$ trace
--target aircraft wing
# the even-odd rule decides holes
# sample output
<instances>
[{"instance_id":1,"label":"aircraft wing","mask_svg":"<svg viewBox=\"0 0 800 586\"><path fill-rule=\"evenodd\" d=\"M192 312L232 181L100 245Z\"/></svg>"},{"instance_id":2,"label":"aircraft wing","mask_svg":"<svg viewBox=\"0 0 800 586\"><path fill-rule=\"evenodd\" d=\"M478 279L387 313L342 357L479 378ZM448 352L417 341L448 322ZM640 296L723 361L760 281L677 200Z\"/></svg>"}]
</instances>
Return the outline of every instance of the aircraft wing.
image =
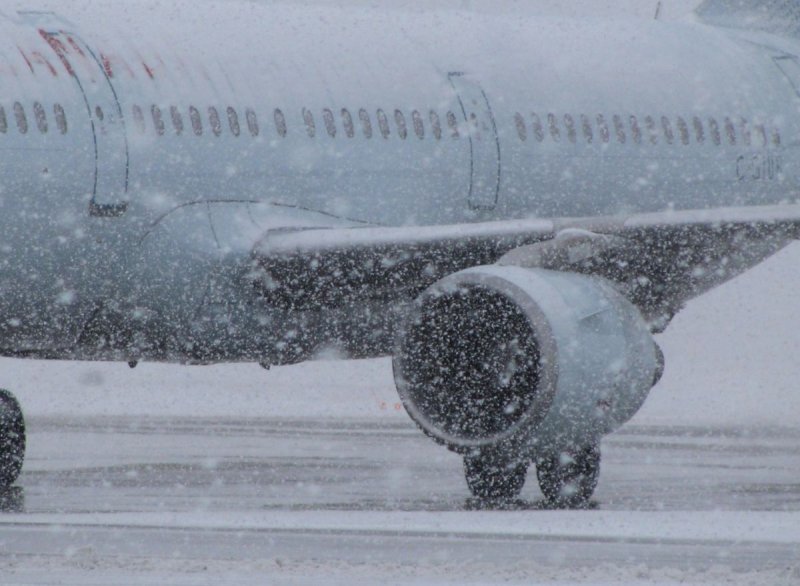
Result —
<instances>
[{"instance_id":1,"label":"aircraft wing","mask_svg":"<svg viewBox=\"0 0 800 586\"><path fill-rule=\"evenodd\" d=\"M394 298L412 298L438 279L470 266L496 263L565 270L603 276L619 283L630 299L652 318L664 313L672 315L686 300L734 276L786 245L797 233L800 222L800 205L776 205L658 212L586 219L578 218L536 219L419 227L358 226L320 227L267 230L253 249L253 259L260 269L259 287L272 303L295 309L336 306L359 299L386 300Z\"/></svg>"}]
</instances>

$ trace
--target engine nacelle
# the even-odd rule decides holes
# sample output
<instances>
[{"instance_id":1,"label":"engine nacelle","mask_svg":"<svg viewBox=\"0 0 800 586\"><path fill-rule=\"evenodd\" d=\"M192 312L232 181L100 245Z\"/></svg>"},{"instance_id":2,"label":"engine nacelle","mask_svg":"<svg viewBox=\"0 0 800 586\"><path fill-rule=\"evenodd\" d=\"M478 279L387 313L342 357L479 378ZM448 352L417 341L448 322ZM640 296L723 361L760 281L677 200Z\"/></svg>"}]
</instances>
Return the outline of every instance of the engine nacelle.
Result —
<instances>
[{"instance_id":1,"label":"engine nacelle","mask_svg":"<svg viewBox=\"0 0 800 586\"><path fill-rule=\"evenodd\" d=\"M661 374L661 355L638 309L626 300L608 280L572 273L496 265L471 268L443 278L421 294L402 331L394 358L395 383L406 410L428 435L457 452L466 453L489 448L510 449L527 456L572 445L593 445L604 434L614 430L634 415Z\"/></svg>"}]
</instances>

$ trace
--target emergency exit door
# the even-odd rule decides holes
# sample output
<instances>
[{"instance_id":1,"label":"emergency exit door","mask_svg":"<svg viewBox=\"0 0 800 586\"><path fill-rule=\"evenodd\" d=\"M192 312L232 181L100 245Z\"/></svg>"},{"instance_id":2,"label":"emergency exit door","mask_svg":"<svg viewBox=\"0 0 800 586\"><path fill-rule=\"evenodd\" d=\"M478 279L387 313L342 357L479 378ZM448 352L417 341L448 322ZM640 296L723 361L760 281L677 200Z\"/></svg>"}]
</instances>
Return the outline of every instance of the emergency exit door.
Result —
<instances>
[{"instance_id":1,"label":"emergency exit door","mask_svg":"<svg viewBox=\"0 0 800 586\"><path fill-rule=\"evenodd\" d=\"M110 71L103 64L97 53L75 34L61 30L51 31L40 29L40 33L57 55L63 65L78 86L84 99L92 130L95 155L95 171L89 210L91 215L98 217L117 217L125 213L128 203L129 152L124 117L112 80Z\"/></svg>"},{"instance_id":2,"label":"emergency exit door","mask_svg":"<svg viewBox=\"0 0 800 586\"><path fill-rule=\"evenodd\" d=\"M476 210L491 210L497 205L500 186L500 146L496 122L487 96L480 84L461 73L455 72L447 76L457 95L459 114L464 122L460 125L469 143L471 167L468 200L469 208Z\"/></svg>"}]
</instances>

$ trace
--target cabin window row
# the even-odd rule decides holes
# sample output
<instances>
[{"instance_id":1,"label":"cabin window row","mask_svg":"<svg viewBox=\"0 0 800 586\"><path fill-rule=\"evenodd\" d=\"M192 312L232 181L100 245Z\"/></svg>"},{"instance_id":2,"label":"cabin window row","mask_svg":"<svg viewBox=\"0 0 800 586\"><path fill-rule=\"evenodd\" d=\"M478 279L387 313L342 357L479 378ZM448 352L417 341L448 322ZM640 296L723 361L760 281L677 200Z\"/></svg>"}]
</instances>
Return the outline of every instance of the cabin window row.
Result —
<instances>
[{"instance_id":1,"label":"cabin window row","mask_svg":"<svg viewBox=\"0 0 800 586\"><path fill-rule=\"evenodd\" d=\"M356 112L343 108L337 112L325 107L321 112L322 123L328 136L334 139L339 133L340 129L347 138L353 138L358 134L369 140L378 135L385 139L395 135L404 140L414 135L421 140L425 138L427 133L437 140L448 138L459 139L461 132L459 119L453 111L446 112L442 118L437 110L431 110L426 113L414 110L409 114L400 109L391 110L377 109L374 115L363 107ZM301 112L307 136L314 139L318 133L317 118L312 110L305 108Z\"/></svg>"},{"instance_id":2,"label":"cabin window row","mask_svg":"<svg viewBox=\"0 0 800 586\"><path fill-rule=\"evenodd\" d=\"M221 136L224 132L228 132L234 136L240 136L244 131L255 137L259 136L261 130L257 116L254 110L250 108L245 109L243 113L232 106L222 109L212 106L202 111L193 105L188 108L188 119L181 109L176 106L163 107L153 104L146 110L137 104L132 107L132 116L134 124L138 131L143 134L148 131L148 127L152 127L157 135L162 136L167 133L167 126L171 127L171 131L178 136L190 131L197 136L202 136L206 130L216 136ZM281 111L276 109L274 116L277 129L282 136L286 134L285 119Z\"/></svg>"},{"instance_id":3,"label":"cabin window row","mask_svg":"<svg viewBox=\"0 0 800 586\"><path fill-rule=\"evenodd\" d=\"M461 133L459 118L450 110L442 118L434 109L425 114L415 109L408 115L400 109L389 111L378 109L373 114L364 108L354 111L344 108L336 112L326 107L317 114L305 107L301 111L301 118L307 137L314 138L322 131L332 138L340 134L353 139L358 133L368 140L378 135L388 140L393 134L404 140L413 135L423 140L428 132L437 140L448 137L458 139ZM194 106L187 108L188 120L183 111L176 106L162 107L154 104L147 109L135 104L132 108L132 118L139 133L146 133L151 126L157 135L163 136L169 131L180 136L190 129L196 136L202 136L207 128L215 137L227 132L238 137L246 130L253 137L259 136L261 128L256 112L250 108L245 109L243 118L238 110L230 106L223 110L212 106L202 110ZM286 116L281 109L276 108L271 115L274 131L280 138L288 135L288 125Z\"/></svg>"},{"instance_id":4,"label":"cabin window row","mask_svg":"<svg viewBox=\"0 0 800 586\"><path fill-rule=\"evenodd\" d=\"M623 145L629 140L638 145L648 142L654 146L661 141L670 145L678 143L685 145L710 143L719 146L723 144L766 147L770 144L781 146L781 136L778 128L767 129L764 124L748 122L745 118L723 117L720 122L714 117L703 118L699 116L671 118L667 116L656 117L646 116L642 118L632 115L625 117L614 115L609 118L602 114L596 116L580 115L576 117L570 114L559 116L552 113L542 114L532 113L528 123L521 113L515 113L515 124L520 141L526 141L530 135L538 142L543 142L547 139L556 142L564 140L574 144L581 140L587 143L599 142L608 143L614 141Z\"/></svg>"},{"instance_id":5,"label":"cabin window row","mask_svg":"<svg viewBox=\"0 0 800 586\"><path fill-rule=\"evenodd\" d=\"M10 109L6 110L5 106L0 105L0 133L6 134L14 126L20 134L27 134L33 126L42 134L47 134L50 130L50 124L51 120L55 122L55 127L60 134L66 134L68 129L65 109L59 104L54 104L51 111L53 115L48 114L48 109L39 102L34 102L29 110L20 102L14 102Z\"/></svg>"}]
</instances>

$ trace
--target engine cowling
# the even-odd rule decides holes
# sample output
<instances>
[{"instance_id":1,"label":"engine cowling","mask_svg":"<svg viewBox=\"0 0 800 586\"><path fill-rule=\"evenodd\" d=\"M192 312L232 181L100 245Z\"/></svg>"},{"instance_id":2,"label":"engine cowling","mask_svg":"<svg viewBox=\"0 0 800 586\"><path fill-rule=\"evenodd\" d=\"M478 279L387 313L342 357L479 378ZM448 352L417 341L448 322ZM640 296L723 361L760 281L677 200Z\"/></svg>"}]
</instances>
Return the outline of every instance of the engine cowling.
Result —
<instances>
[{"instance_id":1,"label":"engine cowling","mask_svg":"<svg viewBox=\"0 0 800 586\"><path fill-rule=\"evenodd\" d=\"M488 448L521 450L532 455L568 445L591 445L629 419L636 412L659 377L662 365L659 351L639 311L606 280L574 273L496 265L471 268L451 275L435 283L419 297L399 337L393 363L397 390L410 416L430 436L461 454Z\"/></svg>"}]
</instances>

